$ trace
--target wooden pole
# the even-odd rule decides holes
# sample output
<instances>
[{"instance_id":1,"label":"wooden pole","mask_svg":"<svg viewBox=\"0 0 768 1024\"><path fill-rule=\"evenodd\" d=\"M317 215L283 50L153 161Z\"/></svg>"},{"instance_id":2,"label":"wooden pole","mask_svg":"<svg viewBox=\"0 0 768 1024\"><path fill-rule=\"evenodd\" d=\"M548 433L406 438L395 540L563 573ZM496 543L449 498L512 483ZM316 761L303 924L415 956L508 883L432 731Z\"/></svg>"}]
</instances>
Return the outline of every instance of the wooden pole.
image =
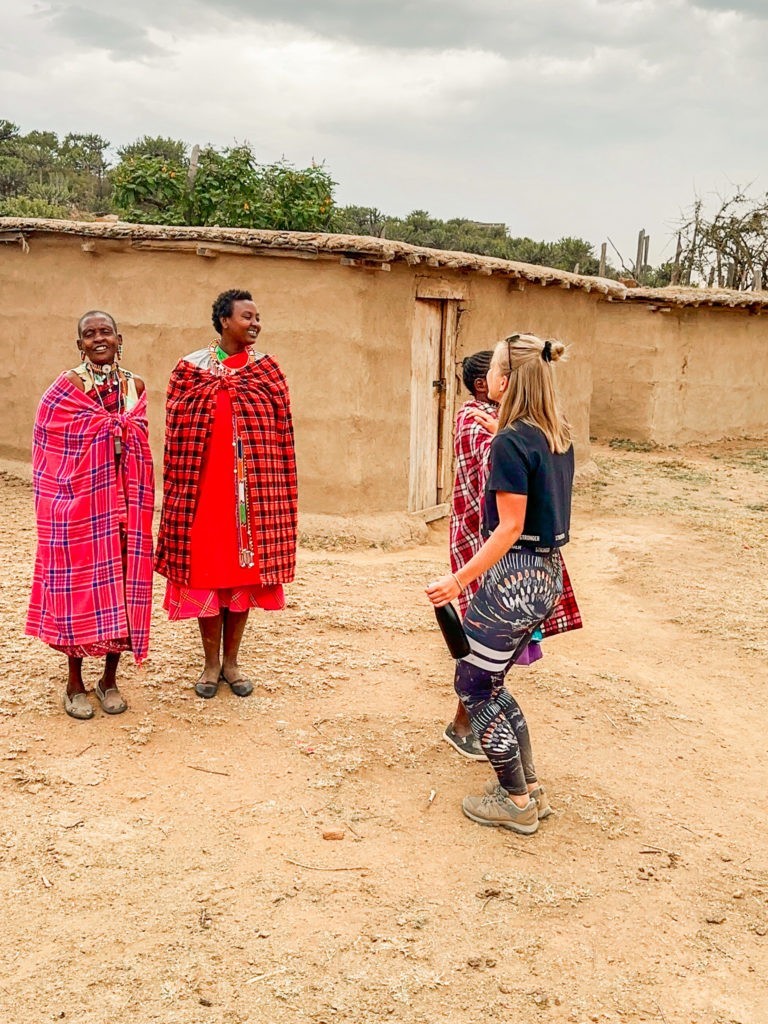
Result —
<instances>
[{"instance_id":1,"label":"wooden pole","mask_svg":"<svg viewBox=\"0 0 768 1024\"><path fill-rule=\"evenodd\" d=\"M198 167L200 151L200 146L196 143L193 147L190 158L190 162L187 179L188 192L192 190Z\"/></svg>"},{"instance_id":2,"label":"wooden pole","mask_svg":"<svg viewBox=\"0 0 768 1024\"><path fill-rule=\"evenodd\" d=\"M634 269L634 276L640 283L641 277L642 258L643 256L644 244L645 230L641 229L638 235L638 240L637 244L636 257Z\"/></svg>"},{"instance_id":3,"label":"wooden pole","mask_svg":"<svg viewBox=\"0 0 768 1024\"><path fill-rule=\"evenodd\" d=\"M758 265L754 265L753 272L753 289L756 291L761 291L763 286L762 281L762 267Z\"/></svg>"},{"instance_id":4,"label":"wooden pole","mask_svg":"<svg viewBox=\"0 0 768 1024\"><path fill-rule=\"evenodd\" d=\"M689 252L690 252L689 262L685 272L684 280L683 284L690 285L691 281L691 274L694 261L696 257L696 248L699 225L698 207L697 209L694 224L694 228Z\"/></svg>"},{"instance_id":5,"label":"wooden pole","mask_svg":"<svg viewBox=\"0 0 768 1024\"><path fill-rule=\"evenodd\" d=\"M642 269L643 276L645 279L646 269L649 264L649 252L650 236L646 234L644 240L644 249L643 254Z\"/></svg>"},{"instance_id":6,"label":"wooden pole","mask_svg":"<svg viewBox=\"0 0 768 1024\"><path fill-rule=\"evenodd\" d=\"M678 285L680 282L682 248L681 235L678 231L676 248L671 275L670 285Z\"/></svg>"},{"instance_id":7,"label":"wooden pole","mask_svg":"<svg viewBox=\"0 0 768 1024\"><path fill-rule=\"evenodd\" d=\"M603 242L601 246L601 251L599 265L599 276L604 278L606 270L607 250L607 243Z\"/></svg>"}]
</instances>

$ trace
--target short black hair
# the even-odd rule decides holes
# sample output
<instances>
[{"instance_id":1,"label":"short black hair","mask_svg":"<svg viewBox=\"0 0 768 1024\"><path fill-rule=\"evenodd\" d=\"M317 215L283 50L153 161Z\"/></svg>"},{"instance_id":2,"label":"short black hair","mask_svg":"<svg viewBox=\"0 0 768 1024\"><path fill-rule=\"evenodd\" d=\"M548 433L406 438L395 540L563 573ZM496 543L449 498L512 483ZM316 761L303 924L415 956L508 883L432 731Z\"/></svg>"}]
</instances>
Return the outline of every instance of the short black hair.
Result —
<instances>
[{"instance_id":1,"label":"short black hair","mask_svg":"<svg viewBox=\"0 0 768 1024\"><path fill-rule=\"evenodd\" d=\"M220 336L222 332L221 318L232 316L234 303L238 301L252 301L252 295L249 291L236 289L231 289L221 293L214 301L212 309L212 322L216 331Z\"/></svg>"},{"instance_id":2,"label":"short black hair","mask_svg":"<svg viewBox=\"0 0 768 1024\"><path fill-rule=\"evenodd\" d=\"M493 350L482 350L464 358L462 362L462 377L465 387L470 393L474 394L474 381L479 377L485 377L488 371L493 355Z\"/></svg>"},{"instance_id":3,"label":"short black hair","mask_svg":"<svg viewBox=\"0 0 768 1024\"><path fill-rule=\"evenodd\" d=\"M82 315L79 320L77 326L78 334L78 338L82 338L82 325L87 319L93 316L102 316L106 318L111 322L116 335L118 332L116 321L112 315L102 310L90 310Z\"/></svg>"}]
</instances>

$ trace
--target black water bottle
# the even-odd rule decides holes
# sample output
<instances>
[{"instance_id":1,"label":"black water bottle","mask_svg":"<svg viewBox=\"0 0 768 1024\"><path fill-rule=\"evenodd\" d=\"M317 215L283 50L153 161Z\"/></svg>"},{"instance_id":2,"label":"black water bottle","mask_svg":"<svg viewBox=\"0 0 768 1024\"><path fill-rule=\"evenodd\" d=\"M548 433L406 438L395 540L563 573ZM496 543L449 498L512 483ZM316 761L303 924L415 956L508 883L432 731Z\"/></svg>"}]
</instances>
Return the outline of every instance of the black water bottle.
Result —
<instances>
[{"instance_id":1,"label":"black water bottle","mask_svg":"<svg viewBox=\"0 0 768 1024\"><path fill-rule=\"evenodd\" d=\"M434 608L436 618L449 651L452 657L458 660L468 655L471 649L462 625L460 618L452 604L448 604Z\"/></svg>"}]
</instances>

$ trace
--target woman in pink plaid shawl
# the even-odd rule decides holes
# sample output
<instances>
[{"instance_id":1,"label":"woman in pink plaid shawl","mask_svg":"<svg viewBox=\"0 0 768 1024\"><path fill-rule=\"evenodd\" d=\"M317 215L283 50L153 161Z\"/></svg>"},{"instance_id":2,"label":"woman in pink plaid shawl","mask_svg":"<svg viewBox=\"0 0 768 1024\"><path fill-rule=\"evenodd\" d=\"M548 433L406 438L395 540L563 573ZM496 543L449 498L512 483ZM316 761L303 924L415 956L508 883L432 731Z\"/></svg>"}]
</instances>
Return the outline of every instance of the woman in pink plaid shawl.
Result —
<instances>
[{"instance_id":1,"label":"woman in pink plaid shawl","mask_svg":"<svg viewBox=\"0 0 768 1024\"><path fill-rule=\"evenodd\" d=\"M119 365L122 340L111 314L91 310L79 320L77 345L82 359L77 367L59 376L43 395L36 415L33 438L33 481L38 541L26 633L41 639L68 657L68 680L63 700L66 713L75 719L89 719L95 714L86 692L82 674L83 657L105 657L104 671L94 690L105 714L119 714L128 708L117 687L116 674L121 653L130 649L139 664L147 656L152 594L152 517L154 501L153 465L148 440L146 395L143 381Z\"/></svg>"}]
</instances>

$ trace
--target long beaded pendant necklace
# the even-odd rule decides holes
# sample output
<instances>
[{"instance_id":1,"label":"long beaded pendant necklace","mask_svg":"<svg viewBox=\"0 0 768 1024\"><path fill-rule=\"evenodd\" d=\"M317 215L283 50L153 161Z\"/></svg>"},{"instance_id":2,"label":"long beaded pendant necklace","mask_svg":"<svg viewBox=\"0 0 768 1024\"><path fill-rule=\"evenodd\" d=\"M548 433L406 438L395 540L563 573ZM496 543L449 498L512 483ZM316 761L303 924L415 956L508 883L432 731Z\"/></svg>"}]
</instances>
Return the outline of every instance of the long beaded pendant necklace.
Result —
<instances>
[{"instance_id":1,"label":"long beaded pendant necklace","mask_svg":"<svg viewBox=\"0 0 768 1024\"><path fill-rule=\"evenodd\" d=\"M238 418L233 407L232 418L233 442L235 470L235 508L239 559L240 567L254 567L254 547L251 527L247 475L244 456L244 443L239 427ZM214 341L209 347L211 372L218 376L232 376L246 367L235 368L226 366L223 362L229 355ZM255 363L255 354L252 348L248 350L248 361L245 366Z\"/></svg>"},{"instance_id":2,"label":"long beaded pendant necklace","mask_svg":"<svg viewBox=\"0 0 768 1024\"><path fill-rule=\"evenodd\" d=\"M106 411L105 403L98 386L106 384L110 391L117 386L118 390L118 413L125 410L127 401L127 378L120 370L119 365L115 363L108 366L96 367L89 359L84 359L83 364L92 382L94 391L99 403L104 411ZM121 438L115 434L114 441L115 458L119 460L122 452Z\"/></svg>"}]
</instances>

